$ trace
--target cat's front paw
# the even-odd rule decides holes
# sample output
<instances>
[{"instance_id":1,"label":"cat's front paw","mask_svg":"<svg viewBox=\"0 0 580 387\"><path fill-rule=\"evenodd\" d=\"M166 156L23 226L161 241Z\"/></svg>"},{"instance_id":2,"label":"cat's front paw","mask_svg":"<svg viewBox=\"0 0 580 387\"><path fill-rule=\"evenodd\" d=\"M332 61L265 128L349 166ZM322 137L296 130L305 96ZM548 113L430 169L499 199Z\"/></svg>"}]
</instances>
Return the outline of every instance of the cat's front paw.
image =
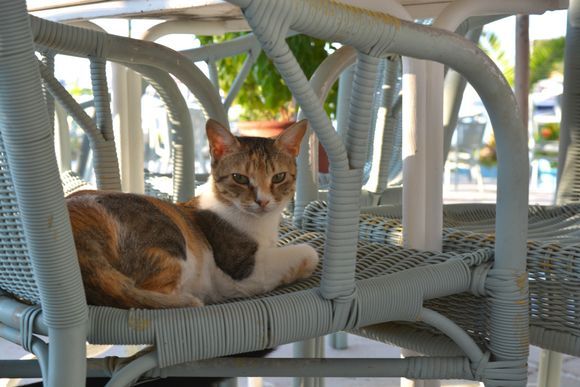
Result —
<instances>
[{"instance_id":1,"label":"cat's front paw","mask_svg":"<svg viewBox=\"0 0 580 387\"><path fill-rule=\"evenodd\" d=\"M291 283L301 279L309 278L316 269L319 262L319 257L317 251L311 246L307 244L302 244L296 246L299 250L299 258L298 265L293 268L283 280L285 284Z\"/></svg>"},{"instance_id":2,"label":"cat's front paw","mask_svg":"<svg viewBox=\"0 0 580 387\"><path fill-rule=\"evenodd\" d=\"M185 293L183 293L179 295L179 300L177 304L177 307L199 307L204 306L204 304L202 300L201 300L197 297L191 294Z\"/></svg>"},{"instance_id":3,"label":"cat's front paw","mask_svg":"<svg viewBox=\"0 0 580 387\"><path fill-rule=\"evenodd\" d=\"M317 267L320 259L319 260L318 252L311 246L307 244L302 244L305 253L304 257L300 266L299 274L299 278L306 278L310 277Z\"/></svg>"}]
</instances>

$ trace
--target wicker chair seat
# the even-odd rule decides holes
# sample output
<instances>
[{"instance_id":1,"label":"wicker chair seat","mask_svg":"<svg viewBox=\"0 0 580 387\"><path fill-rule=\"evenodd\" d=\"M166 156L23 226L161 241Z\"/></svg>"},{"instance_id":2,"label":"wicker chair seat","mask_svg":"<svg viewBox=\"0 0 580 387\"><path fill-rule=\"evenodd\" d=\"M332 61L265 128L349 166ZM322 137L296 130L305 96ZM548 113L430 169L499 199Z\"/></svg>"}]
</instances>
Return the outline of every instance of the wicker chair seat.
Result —
<instances>
[{"instance_id":1,"label":"wicker chair seat","mask_svg":"<svg viewBox=\"0 0 580 387\"><path fill-rule=\"evenodd\" d=\"M391 321L424 321L447 333L463 350L463 357L384 359L371 376L401 376L420 379L446 378L480 380L491 386L524 386L527 378L526 361L528 356L527 281L525 273L525 241L523 235L527 190L527 143L511 90L488 57L471 43L450 32L439 31L411 22L332 1L228 0L238 6L267 56L271 58L329 156L331 176L330 209L324 235L284 229L283 243L311 242L323 252L323 266L311 280L258 297L197 308L166 310L127 310L87 306L54 153L50 106L56 99L84 130L91 144L97 188L120 191L121 179L115 141L106 74L106 61L118 62L144 75L165 101L177 136L173 169L175 199L190 198L196 181L188 169L193 166L191 118L174 77L184 83L198 100L207 116L227 124L224 105L214 86L197 67L167 47L47 21L26 14L26 2L18 1L0 13L3 43L0 48L2 96L0 122L6 152L0 151L0 168L6 175L2 241L6 273L0 273L2 289L36 305L31 307L4 295L0 296L2 335L37 355L38 361L1 364L15 374L42 375L46 386L82 385L86 375L111 370L109 386L127 386L150 370L165 376L171 370L182 376L199 372L198 363L181 368L172 365L254 350ZM366 158L375 83L381 59L394 53L421 59L435 60L458 70L473 84L489 109L498 145L499 186L497 231L511 242L495 244L496 265L490 270L493 249L485 248L465 252L421 252L386 243L361 242L357 232L360 190ZM292 31L352 46L356 54L348 129L345 138L338 134L284 38ZM56 78L52 70L54 52L89 58L96 117L93 121ZM348 359L347 368L330 359L326 362L269 362L276 376L330 376L367 375L372 369L365 360ZM87 341L96 344L154 344L153 351L135 359L85 359ZM474 327L441 316L465 313L465 307L439 313L425 307L430 301L434 308L448 296L469 293L487 298L473 303ZM232 359L239 367L232 376L270 370ZM38 288L29 295L20 283L10 277L31 277ZM411 59L406 63L421 80L427 69L425 63ZM216 359L213 376L231 372ZM34 53L35 46L45 50L40 64ZM24 261L27 266L15 267L12 262ZM447 346L437 343L441 354ZM37 335L47 336L49 345Z\"/></svg>"},{"instance_id":2,"label":"wicker chair seat","mask_svg":"<svg viewBox=\"0 0 580 387\"><path fill-rule=\"evenodd\" d=\"M575 205L559 206L529 206L529 232L527 265L529 274L531 344L544 348L580 357L580 242L576 236L580 229L580 206ZM444 209L443 252L467 252L479 248L493 248L495 240L493 233L488 231L493 225L495 210L494 205L451 205ZM470 295L459 295L430 301L425 306L440 312L459 324L481 340L486 341L484 324L480 316L486 315L487 301ZM377 243L402 245L402 224L396 213L401 209L394 207L376 207L361 215L359 233L360 239ZM416 340L417 335L442 336L430 328L418 332L417 327L405 324L384 324L380 326L354 332L377 339L430 354L439 349L431 339L428 347L419 347L412 345ZM326 216L325 202L314 202L306 208L303 223L304 229L310 231L322 231ZM446 341L441 336L438 340Z\"/></svg>"},{"instance_id":3,"label":"wicker chair seat","mask_svg":"<svg viewBox=\"0 0 580 387\"><path fill-rule=\"evenodd\" d=\"M366 322L390 313L391 303L396 310L394 317L405 314L408 307L395 306L398 293L408 292L406 288L416 282L427 282L438 272L431 270L439 265L444 275L452 274L444 263L462 261L466 267L489 267L485 264L493 259L491 248L463 254L423 252L392 245L360 241L358 247L356 274L358 296L355 303L357 311L344 326L337 326L331 301L322 299L317 290L322 274L322 264L312 277L289 286L283 287L263 295L242 299L237 299L200 308L187 308L172 310L124 310L105 307L89 306L89 314L92 328L88 338L92 344L156 344L161 366L261 349L333 332L346 328L364 326ZM280 245L300 243L309 243L318 250L321 256L324 248L324 234L304 231L285 225L281 231ZM463 354L451 340L447 339L440 353ZM482 325L475 335L479 344L485 344L486 331ZM226 340L232 334L245 336L245 340ZM485 321L485 314L470 317L475 321ZM191 340L183 340L183 332L191 332ZM473 313L485 313L485 308L479 308ZM401 281L409 283L400 289ZM458 297L470 298L465 294ZM475 305L479 302L476 296Z\"/></svg>"}]
</instances>

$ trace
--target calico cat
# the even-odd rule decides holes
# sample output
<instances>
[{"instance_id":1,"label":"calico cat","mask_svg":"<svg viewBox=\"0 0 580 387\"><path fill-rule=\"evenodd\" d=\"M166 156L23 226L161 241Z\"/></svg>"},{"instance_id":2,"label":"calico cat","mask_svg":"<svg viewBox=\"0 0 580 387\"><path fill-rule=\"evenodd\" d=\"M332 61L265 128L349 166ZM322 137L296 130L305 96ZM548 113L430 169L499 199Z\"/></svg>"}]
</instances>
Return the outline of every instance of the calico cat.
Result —
<instances>
[{"instance_id":1,"label":"calico cat","mask_svg":"<svg viewBox=\"0 0 580 387\"><path fill-rule=\"evenodd\" d=\"M124 308L167 308L199 306L230 298L259 294L310 276L318 264L318 253L307 244L276 247L281 214L295 192L296 158L307 124L304 120L293 125L276 138L236 137L211 118L206 125L211 157L211 177L199 195L187 202L174 204L151 197L106 191L81 191L68 196L67 203L88 304Z\"/></svg>"}]
</instances>

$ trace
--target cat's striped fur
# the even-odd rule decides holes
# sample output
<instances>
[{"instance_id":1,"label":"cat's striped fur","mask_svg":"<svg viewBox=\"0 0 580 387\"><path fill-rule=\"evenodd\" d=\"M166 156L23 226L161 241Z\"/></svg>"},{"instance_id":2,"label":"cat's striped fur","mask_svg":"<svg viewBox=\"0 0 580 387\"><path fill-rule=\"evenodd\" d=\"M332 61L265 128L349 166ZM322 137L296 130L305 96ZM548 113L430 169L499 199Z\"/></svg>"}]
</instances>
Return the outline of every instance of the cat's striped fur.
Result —
<instances>
[{"instance_id":1,"label":"cat's striped fur","mask_svg":"<svg viewBox=\"0 0 580 387\"><path fill-rule=\"evenodd\" d=\"M307 124L303 120L287 129L276 139L236 137L214 120L209 120L206 126L212 160L212 173L209 181L199 195L188 202L173 204L147 196L101 191L81 191L68 197L67 202L87 298L89 304L128 308L166 308L201 305L233 297L246 296L268 291L282 284L290 283L310 275L318 263L317 252L307 244L275 247L281 214L294 193L296 173L295 159Z\"/></svg>"}]
</instances>

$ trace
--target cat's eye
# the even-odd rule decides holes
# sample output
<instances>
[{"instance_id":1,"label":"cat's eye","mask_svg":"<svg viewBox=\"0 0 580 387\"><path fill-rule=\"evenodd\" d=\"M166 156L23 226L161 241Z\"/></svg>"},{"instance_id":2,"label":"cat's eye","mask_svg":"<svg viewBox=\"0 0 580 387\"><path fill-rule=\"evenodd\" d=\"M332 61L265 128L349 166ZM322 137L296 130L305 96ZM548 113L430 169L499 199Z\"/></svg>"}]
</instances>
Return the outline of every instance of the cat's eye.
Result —
<instances>
[{"instance_id":1,"label":"cat's eye","mask_svg":"<svg viewBox=\"0 0 580 387\"><path fill-rule=\"evenodd\" d=\"M233 173L232 176L233 180L237 183L243 185L247 185L249 184L249 180L247 176L241 175L242 174Z\"/></svg>"},{"instance_id":2,"label":"cat's eye","mask_svg":"<svg viewBox=\"0 0 580 387\"><path fill-rule=\"evenodd\" d=\"M273 176L271 181L275 184L280 183L285 179L286 175L286 174L284 171Z\"/></svg>"}]
</instances>

